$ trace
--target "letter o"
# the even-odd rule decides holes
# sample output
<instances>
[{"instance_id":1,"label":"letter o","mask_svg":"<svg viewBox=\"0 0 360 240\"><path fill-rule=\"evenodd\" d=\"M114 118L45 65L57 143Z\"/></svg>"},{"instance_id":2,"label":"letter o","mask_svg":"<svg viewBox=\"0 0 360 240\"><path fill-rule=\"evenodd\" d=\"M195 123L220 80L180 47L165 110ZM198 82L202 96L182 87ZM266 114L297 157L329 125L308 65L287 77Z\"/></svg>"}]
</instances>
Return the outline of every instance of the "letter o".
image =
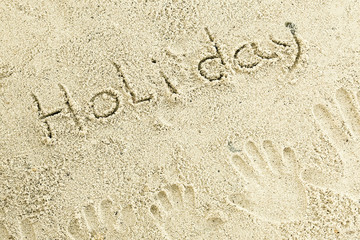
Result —
<instances>
[{"instance_id":1,"label":"letter o","mask_svg":"<svg viewBox=\"0 0 360 240\"><path fill-rule=\"evenodd\" d=\"M90 101L91 103L91 107L93 111L94 116L97 118L105 118L110 116L114 114L118 110L120 105L120 101L118 95L114 92L110 90L106 90L108 91L102 91L97 93L92 97ZM100 112L95 109L95 105L96 99L100 98L101 97L106 97L104 96L108 96L110 101L113 103L115 102L115 105L110 109L109 110ZM110 100L113 99L113 101Z\"/></svg>"}]
</instances>

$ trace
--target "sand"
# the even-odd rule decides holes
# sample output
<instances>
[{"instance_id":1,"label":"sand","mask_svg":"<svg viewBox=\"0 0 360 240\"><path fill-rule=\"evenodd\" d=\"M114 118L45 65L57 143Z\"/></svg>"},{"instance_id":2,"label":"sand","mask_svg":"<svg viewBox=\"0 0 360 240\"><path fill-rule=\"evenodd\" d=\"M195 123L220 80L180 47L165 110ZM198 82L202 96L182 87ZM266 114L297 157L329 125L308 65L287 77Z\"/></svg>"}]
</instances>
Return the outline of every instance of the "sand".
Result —
<instances>
[{"instance_id":1,"label":"sand","mask_svg":"<svg viewBox=\"0 0 360 240\"><path fill-rule=\"evenodd\" d=\"M175 0L103 1L3 0L0 7L0 239L72 239L238 239L360 239L360 89L359 2L355 0L329 1L311 0L301 1Z\"/></svg>"}]
</instances>

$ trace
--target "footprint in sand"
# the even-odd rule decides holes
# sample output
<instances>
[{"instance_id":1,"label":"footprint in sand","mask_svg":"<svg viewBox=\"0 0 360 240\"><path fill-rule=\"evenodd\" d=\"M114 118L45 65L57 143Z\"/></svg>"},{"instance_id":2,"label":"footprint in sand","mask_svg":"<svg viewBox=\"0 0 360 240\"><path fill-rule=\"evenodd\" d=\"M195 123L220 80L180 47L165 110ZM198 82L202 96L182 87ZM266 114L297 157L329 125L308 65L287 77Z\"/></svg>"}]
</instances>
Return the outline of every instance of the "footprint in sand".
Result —
<instances>
[{"instance_id":1,"label":"footprint in sand","mask_svg":"<svg viewBox=\"0 0 360 240\"><path fill-rule=\"evenodd\" d=\"M305 188L299 176L298 165L295 154L291 148L287 147L283 149L282 153L278 151L271 141L265 140L261 149L256 147L254 143L250 141L245 144L245 154L242 155L238 154L233 155L231 159L231 165L247 182L244 192L233 194L228 197L229 201L237 207L254 215L257 217L267 221L277 223L298 220L303 218L307 206Z\"/></svg>"}]
</instances>

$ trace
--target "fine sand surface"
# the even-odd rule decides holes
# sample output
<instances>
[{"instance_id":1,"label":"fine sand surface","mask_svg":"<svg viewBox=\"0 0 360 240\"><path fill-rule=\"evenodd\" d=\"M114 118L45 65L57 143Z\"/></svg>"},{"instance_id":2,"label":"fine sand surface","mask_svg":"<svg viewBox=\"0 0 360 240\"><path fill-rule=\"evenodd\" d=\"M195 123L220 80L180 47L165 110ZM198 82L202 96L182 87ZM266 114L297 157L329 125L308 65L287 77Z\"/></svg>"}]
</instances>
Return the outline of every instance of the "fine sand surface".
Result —
<instances>
[{"instance_id":1,"label":"fine sand surface","mask_svg":"<svg viewBox=\"0 0 360 240\"><path fill-rule=\"evenodd\" d=\"M229 0L127 0L87 0L1 0L0 5L0 240L111 239L206 239L260 240L265 239L360 239L360 4L358 0L251 1Z\"/></svg>"}]
</instances>

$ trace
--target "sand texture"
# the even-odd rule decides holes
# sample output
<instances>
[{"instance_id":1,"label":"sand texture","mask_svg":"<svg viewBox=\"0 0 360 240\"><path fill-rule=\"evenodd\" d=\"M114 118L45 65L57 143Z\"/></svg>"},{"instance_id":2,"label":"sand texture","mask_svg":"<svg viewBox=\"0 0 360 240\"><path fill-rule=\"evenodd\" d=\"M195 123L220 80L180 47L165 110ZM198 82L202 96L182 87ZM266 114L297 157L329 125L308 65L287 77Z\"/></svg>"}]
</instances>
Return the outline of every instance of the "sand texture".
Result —
<instances>
[{"instance_id":1,"label":"sand texture","mask_svg":"<svg viewBox=\"0 0 360 240\"><path fill-rule=\"evenodd\" d=\"M1 0L0 5L0 240L126 240L136 239L201 240L340 239L360 239L360 5L358 0L251 1L228 0L107 0Z\"/></svg>"}]
</instances>

